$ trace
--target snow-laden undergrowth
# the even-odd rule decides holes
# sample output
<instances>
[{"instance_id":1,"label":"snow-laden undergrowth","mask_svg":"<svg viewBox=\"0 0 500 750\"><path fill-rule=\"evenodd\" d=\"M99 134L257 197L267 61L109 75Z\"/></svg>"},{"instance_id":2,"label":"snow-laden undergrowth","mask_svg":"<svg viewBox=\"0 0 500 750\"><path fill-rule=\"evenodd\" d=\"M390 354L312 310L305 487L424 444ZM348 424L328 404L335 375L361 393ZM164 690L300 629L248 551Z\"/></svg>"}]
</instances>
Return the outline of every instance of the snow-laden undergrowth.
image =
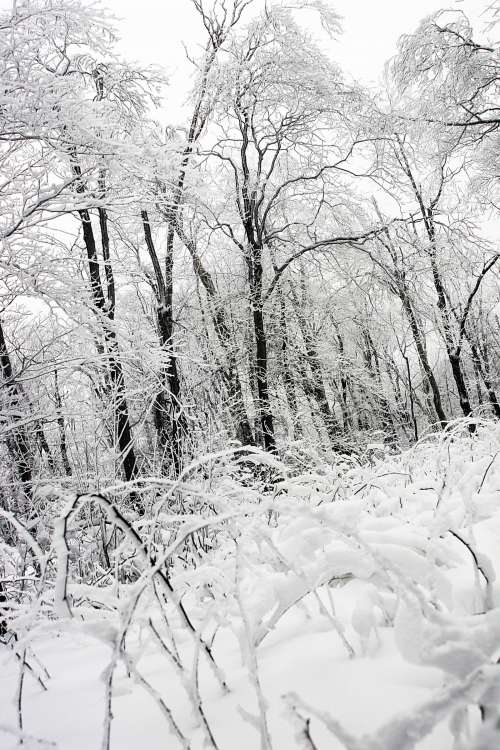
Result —
<instances>
[{"instance_id":1,"label":"snow-laden undergrowth","mask_svg":"<svg viewBox=\"0 0 500 750\"><path fill-rule=\"evenodd\" d=\"M346 461L328 467L318 460L309 472L260 454L223 453L198 461L175 483L150 479L138 489L149 504L148 515L136 520L123 509L122 485L97 495L78 495L54 487L44 490L45 504L37 528L23 529L15 522L18 546L0 548L7 599L3 606L0 747L56 745L67 750L98 748L232 748L405 750L410 748L480 750L500 747L500 593L495 574L500 568L500 430L497 424L482 422L473 436L462 421L442 435L433 436L398 456L374 449L361 465Z\"/></svg>"}]
</instances>

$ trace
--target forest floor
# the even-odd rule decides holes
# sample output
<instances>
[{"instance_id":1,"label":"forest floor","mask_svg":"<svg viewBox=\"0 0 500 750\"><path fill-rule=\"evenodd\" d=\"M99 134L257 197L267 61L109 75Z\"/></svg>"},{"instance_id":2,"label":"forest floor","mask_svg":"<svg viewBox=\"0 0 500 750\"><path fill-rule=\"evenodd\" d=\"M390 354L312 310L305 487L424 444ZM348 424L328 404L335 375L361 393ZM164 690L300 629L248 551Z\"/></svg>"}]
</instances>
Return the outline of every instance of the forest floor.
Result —
<instances>
[{"instance_id":1,"label":"forest floor","mask_svg":"<svg viewBox=\"0 0 500 750\"><path fill-rule=\"evenodd\" d=\"M152 587L138 598L136 582L113 587L72 584L73 618L65 619L27 614L26 635L14 647L0 646L0 749L57 747L61 750L90 750L109 747L113 750L216 747L220 750L294 749L403 750L415 747L427 750L497 747L484 738L479 708L500 685L495 662L500 654L500 592L494 571L500 571L500 429L486 422L473 438L461 427L446 437L430 439L399 455L386 455L354 468L325 467L286 478L272 508L263 501L257 514L253 497L240 498L242 514L217 536L215 546L194 565L175 564L172 580L199 631L210 644L218 672L211 669L198 641L182 627L176 607L162 609ZM219 480L216 492L229 498L235 485ZM32 670L21 669L23 653ZM230 690L220 688L223 674ZM112 713L110 738L105 729Z\"/></svg>"}]
</instances>

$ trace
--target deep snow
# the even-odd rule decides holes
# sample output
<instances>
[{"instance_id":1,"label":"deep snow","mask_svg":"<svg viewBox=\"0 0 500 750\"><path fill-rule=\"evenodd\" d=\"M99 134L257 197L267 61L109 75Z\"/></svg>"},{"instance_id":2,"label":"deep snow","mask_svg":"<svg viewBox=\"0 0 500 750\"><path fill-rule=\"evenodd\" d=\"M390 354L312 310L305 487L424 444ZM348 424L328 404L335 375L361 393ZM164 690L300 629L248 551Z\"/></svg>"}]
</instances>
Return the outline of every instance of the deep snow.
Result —
<instances>
[{"instance_id":1,"label":"deep snow","mask_svg":"<svg viewBox=\"0 0 500 750\"><path fill-rule=\"evenodd\" d=\"M105 587L69 582L73 617L55 617L54 586L48 586L44 605L25 601L13 621L19 639L14 648L38 674L49 672L44 691L28 670L24 672L22 698L23 748L57 745L62 750L89 750L106 746L105 711L110 661L118 659L112 678L111 749L127 750L183 747L158 704L160 697L192 749L215 746L221 750L269 748L276 750L310 749L395 750L416 747L429 750L500 748L500 737L493 722L482 723L478 705L491 705L485 716L493 716L500 686L496 661L500 653L500 593L494 576L500 565L500 429L486 422L472 439L461 422L445 436L433 437L400 455L386 455L360 466L318 466L299 477L282 467L283 481L272 496L259 497L220 469L208 492L217 517L233 515L210 536L213 547L192 566L177 560L170 579L202 636L212 644L213 656L230 689L225 695L197 642L185 629L172 602L162 610L146 570L139 582ZM0 646L0 749L9 750L20 744L18 704L20 663L10 644ZM151 626L168 644L173 636L182 667L161 646ZM124 646L120 647L123 624L130 619ZM144 585L132 614L128 606ZM148 680L147 690L137 674Z\"/></svg>"}]
</instances>

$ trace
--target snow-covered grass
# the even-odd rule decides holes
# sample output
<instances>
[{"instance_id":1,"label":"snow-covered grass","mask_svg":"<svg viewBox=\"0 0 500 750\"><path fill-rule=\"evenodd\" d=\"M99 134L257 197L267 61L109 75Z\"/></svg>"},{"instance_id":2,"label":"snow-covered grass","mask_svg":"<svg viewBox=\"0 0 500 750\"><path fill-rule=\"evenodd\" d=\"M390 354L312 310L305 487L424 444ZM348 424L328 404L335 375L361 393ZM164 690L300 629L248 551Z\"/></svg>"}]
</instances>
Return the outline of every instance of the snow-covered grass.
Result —
<instances>
[{"instance_id":1,"label":"snow-covered grass","mask_svg":"<svg viewBox=\"0 0 500 750\"><path fill-rule=\"evenodd\" d=\"M64 750L185 748L351 750L483 750L500 747L499 715L500 593L495 574L500 568L500 430L497 424L482 422L472 437L462 421L442 435L433 436L398 456L374 452L363 464L316 465L306 474L259 453L241 458L228 452L199 461L176 484L152 480L140 489L149 499L149 522L119 511L119 486L98 497L53 493L54 518L44 521L45 544L29 543L28 532L19 535L21 554L2 548L10 595L6 644L0 647L0 748L56 746ZM106 515L108 532L119 529L109 552L110 569L92 562ZM248 462L264 465L267 481L249 482ZM18 574L36 582L15 583Z\"/></svg>"}]
</instances>

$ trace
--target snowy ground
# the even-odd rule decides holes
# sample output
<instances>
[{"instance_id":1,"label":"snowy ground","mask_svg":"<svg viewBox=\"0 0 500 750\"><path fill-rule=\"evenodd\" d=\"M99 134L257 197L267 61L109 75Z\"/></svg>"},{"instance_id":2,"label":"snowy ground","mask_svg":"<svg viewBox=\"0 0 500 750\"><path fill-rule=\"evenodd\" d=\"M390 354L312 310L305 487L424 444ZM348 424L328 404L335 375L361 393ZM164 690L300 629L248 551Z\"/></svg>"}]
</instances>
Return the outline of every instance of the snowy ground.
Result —
<instances>
[{"instance_id":1,"label":"snowy ground","mask_svg":"<svg viewBox=\"0 0 500 750\"><path fill-rule=\"evenodd\" d=\"M500 593L494 577L500 565L500 431L487 423L473 440L459 427L454 435L421 444L404 455L383 457L351 470L332 468L287 478L274 499L255 503L252 496L240 497L240 515L224 522L215 547L193 569L177 565L173 585L206 641L211 643L214 660L229 689L225 694L197 640L183 627L173 603L162 608L147 575L136 583L113 588L72 585L72 618L57 618L26 611L18 616L17 660L11 647L0 646L0 748L37 747L52 743L63 750L89 750L106 746L108 687L112 685L110 747L114 750L217 747L221 750L253 750L258 748L327 750L399 750L416 747L429 750L500 748L494 720L481 723L479 705L486 706L487 720L498 705L500 637ZM218 484L219 517L234 505L234 485L226 495ZM19 710L20 671L24 673L22 688L22 731ZM20 668L24 646L32 672ZM172 717L182 738L172 732ZM33 677L42 676L46 691Z\"/></svg>"}]
</instances>

